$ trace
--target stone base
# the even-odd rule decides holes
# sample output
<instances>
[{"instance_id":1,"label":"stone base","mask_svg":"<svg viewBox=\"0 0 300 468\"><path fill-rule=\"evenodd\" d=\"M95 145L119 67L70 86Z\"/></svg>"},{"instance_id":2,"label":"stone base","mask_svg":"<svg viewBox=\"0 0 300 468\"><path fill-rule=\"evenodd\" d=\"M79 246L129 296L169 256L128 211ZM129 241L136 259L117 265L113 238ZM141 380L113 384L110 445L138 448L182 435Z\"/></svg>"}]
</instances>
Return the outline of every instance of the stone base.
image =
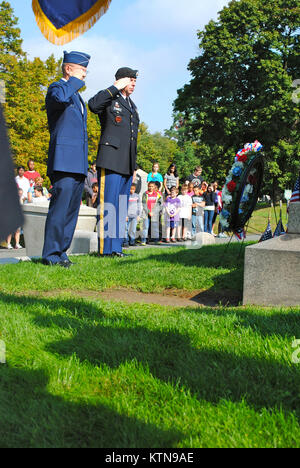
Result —
<instances>
[{"instance_id":1,"label":"stone base","mask_svg":"<svg viewBox=\"0 0 300 468\"><path fill-rule=\"evenodd\" d=\"M288 229L288 233L291 234L300 234L300 202L292 202L294 203L290 203L289 208Z\"/></svg>"},{"instance_id":2,"label":"stone base","mask_svg":"<svg viewBox=\"0 0 300 468\"><path fill-rule=\"evenodd\" d=\"M245 264L243 305L250 304L270 306L300 306L300 234L287 234L252 246L248 246L245 250Z\"/></svg>"},{"instance_id":3,"label":"stone base","mask_svg":"<svg viewBox=\"0 0 300 468\"><path fill-rule=\"evenodd\" d=\"M77 254L87 254L98 251L98 242L97 233L88 231L80 230L76 230L70 248L67 253L68 255Z\"/></svg>"},{"instance_id":4,"label":"stone base","mask_svg":"<svg viewBox=\"0 0 300 468\"><path fill-rule=\"evenodd\" d=\"M191 249L197 249L203 247L201 246L209 245L213 245L216 243L215 238L216 237L208 233L203 232L199 232L201 233L196 234L196 240L192 241L188 241L184 243L185 247Z\"/></svg>"},{"instance_id":5,"label":"stone base","mask_svg":"<svg viewBox=\"0 0 300 468\"><path fill-rule=\"evenodd\" d=\"M29 257L40 257L42 253L44 241L44 235L46 220L48 212L48 205L42 205L24 204L23 208L25 223L23 228L26 252ZM92 234L95 230L96 224L96 209L81 205L75 233L77 231L87 231Z\"/></svg>"}]
</instances>

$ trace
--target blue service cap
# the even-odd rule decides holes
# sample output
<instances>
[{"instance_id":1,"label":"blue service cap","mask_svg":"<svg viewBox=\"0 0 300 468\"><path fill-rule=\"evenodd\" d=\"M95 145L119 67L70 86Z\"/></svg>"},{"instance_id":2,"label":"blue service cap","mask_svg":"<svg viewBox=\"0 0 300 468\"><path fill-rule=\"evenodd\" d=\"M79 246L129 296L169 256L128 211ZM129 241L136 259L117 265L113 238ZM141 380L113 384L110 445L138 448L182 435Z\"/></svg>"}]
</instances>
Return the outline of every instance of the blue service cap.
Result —
<instances>
[{"instance_id":1,"label":"blue service cap","mask_svg":"<svg viewBox=\"0 0 300 468\"><path fill-rule=\"evenodd\" d=\"M64 56L63 63L69 63L78 64L86 68L88 66L91 56L85 53L81 52L74 51L70 52L64 51Z\"/></svg>"}]
</instances>

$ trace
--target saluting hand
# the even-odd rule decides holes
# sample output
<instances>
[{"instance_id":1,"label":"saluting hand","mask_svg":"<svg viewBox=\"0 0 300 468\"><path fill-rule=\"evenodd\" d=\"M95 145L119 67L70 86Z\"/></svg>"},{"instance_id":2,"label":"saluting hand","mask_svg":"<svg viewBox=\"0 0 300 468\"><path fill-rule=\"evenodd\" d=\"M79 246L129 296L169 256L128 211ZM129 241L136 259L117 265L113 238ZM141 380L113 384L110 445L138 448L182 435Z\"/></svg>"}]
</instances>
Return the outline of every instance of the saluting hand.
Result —
<instances>
[{"instance_id":1,"label":"saluting hand","mask_svg":"<svg viewBox=\"0 0 300 468\"><path fill-rule=\"evenodd\" d=\"M118 80L114 83L114 86L120 90L120 91L127 87L127 86L131 84L131 79L129 78L122 78Z\"/></svg>"}]
</instances>

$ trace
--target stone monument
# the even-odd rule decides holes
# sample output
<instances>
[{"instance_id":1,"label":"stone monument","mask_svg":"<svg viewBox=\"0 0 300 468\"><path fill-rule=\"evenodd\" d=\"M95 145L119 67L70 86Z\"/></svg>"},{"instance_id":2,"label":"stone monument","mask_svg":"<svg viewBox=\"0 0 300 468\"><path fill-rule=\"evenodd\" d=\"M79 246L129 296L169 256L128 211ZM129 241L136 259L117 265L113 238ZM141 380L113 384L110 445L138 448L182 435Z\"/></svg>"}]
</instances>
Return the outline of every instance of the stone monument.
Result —
<instances>
[{"instance_id":1,"label":"stone monument","mask_svg":"<svg viewBox=\"0 0 300 468\"><path fill-rule=\"evenodd\" d=\"M300 202L290 203L289 210L288 233L284 235L268 240L252 246L248 246L245 250L245 263L243 305L250 304L270 306L300 306Z\"/></svg>"},{"instance_id":2,"label":"stone monument","mask_svg":"<svg viewBox=\"0 0 300 468\"><path fill-rule=\"evenodd\" d=\"M49 203L43 203L41 204L26 204L22 205L23 209L25 223L23 228L26 252L28 257L40 257L42 253L44 241L44 235L46 220L48 212ZM75 232L71 246L68 252L70 254L82 254L97 250L97 235L95 231L96 225L96 209L82 205L81 205Z\"/></svg>"}]
</instances>

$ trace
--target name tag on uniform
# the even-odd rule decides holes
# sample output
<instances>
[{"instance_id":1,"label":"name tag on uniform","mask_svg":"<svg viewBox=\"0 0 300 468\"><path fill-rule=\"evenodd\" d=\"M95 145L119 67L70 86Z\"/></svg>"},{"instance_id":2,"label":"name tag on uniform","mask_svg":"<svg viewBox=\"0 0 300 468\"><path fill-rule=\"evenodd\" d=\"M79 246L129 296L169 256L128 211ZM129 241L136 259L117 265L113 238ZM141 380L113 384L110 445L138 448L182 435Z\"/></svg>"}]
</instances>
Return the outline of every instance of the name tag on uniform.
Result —
<instances>
[{"instance_id":1,"label":"name tag on uniform","mask_svg":"<svg viewBox=\"0 0 300 468\"><path fill-rule=\"evenodd\" d=\"M114 112L121 113L123 111L119 103L117 102L116 102L113 109Z\"/></svg>"}]
</instances>

